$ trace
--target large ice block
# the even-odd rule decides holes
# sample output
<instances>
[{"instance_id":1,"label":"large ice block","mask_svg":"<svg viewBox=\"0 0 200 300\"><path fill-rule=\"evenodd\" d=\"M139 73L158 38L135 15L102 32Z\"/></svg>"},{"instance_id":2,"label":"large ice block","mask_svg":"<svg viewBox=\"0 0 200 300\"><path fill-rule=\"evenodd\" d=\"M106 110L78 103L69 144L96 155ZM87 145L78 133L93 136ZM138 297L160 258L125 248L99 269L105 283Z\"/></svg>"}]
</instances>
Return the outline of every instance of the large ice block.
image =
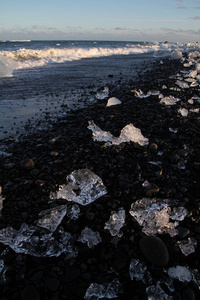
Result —
<instances>
[{"instance_id":1,"label":"large ice block","mask_svg":"<svg viewBox=\"0 0 200 300\"><path fill-rule=\"evenodd\" d=\"M79 204L83 205L87 205L91 203L100 197L101 197L107 193L106 187L104 185L100 177L88 169L79 169L81 170L76 170L71 173L71 174L67 176L66 181L67 179L67 184L59 186L59 190L55 193L51 193L50 197L54 199L64 199L68 201L72 201Z\"/></svg>"}]
</instances>

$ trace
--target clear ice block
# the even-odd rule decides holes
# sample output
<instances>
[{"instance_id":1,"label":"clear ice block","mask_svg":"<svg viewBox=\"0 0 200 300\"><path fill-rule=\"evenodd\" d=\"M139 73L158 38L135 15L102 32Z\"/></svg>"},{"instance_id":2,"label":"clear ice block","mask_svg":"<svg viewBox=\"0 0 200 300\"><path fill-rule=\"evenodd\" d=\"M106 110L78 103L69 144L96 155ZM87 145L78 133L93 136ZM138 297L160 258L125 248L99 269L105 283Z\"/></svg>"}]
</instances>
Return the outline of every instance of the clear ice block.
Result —
<instances>
[{"instance_id":1,"label":"clear ice block","mask_svg":"<svg viewBox=\"0 0 200 300\"><path fill-rule=\"evenodd\" d=\"M165 97L161 99L160 103L163 104L168 105L169 106L174 105L179 101L181 100L178 98L173 97L175 96L167 96L169 97Z\"/></svg>"},{"instance_id":2,"label":"clear ice block","mask_svg":"<svg viewBox=\"0 0 200 300\"><path fill-rule=\"evenodd\" d=\"M91 229L87 227L84 228L86 229L83 229L79 238L78 237L78 241L82 242L83 243L87 243L87 245L89 248L93 248L96 245L101 242L101 238L99 232L95 232Z\"/></svg>"},{"instance_id":3,"label":"clear ice block","mask_svg":"<svg viewBox=\"0 0 200 300\"><path fill-rule=\"evenodd\" d=\"M78 205L76 204L75 204L70 208L72 209L68 209L67 215L70 219L75 220L77 220L79 217L80 209Z\"/></svg>"},{"instance_id":4,"label":"clear ice block","mask_svg":"<svg viewBox=\"0 0 200 300\"><path fill-rule=\"evenodd\" d=\"M67 183L68 184L59 186L59 190L55 193L51 193L50 197L54 199L64 199L68 201L72 201L79 204L83 205L87 205L91 203L100 197L101 197L107 193L106 187L104 185L100 177L99 177L91 171L88 169L79 169L81 170L76 170L66 177Z\"/></svg>"},{"instance_id":5,"label":"clear ice block","mask_svg":"<svg viewBox=\"0 0 200 300\"><path fill-rule=\"evenodd\" d=\"M129 273L131 280L135 279L137 281L141 281L146 284L152 284L152 278L150 272L147 271L147 268L144 263L136 259L132 259L129 270Z\"/></svg>"},{"instance_id":6,"label":"clear ice block","mask_svg":"<svg viewBox=\"0 0 200 300\"><path fill-rule=\"evenodd\" d=\"M192 237L186 240L178 241L177 243L179 247L180 248L182 253L186 256L188 256L190 254L195 252L195 249L197 245L197 241Z\"/></svg>"},{"instance_id":7,"label":"clear ice block","mask_svg":"<svg viewBox=\"0 0 200 300\"><path fill-rule=\"evenodd\" d=\"M60 224L66 214L67 210L67 206L65 205L60 205L62 206L53 207L55 208L45 210L39 213L39 215L40 219L38 219L37 224L37 226L44 228L50 231L50 232L54 232Z\"/></svg>"},{"instance_id":8,"label":"clear ice block","mask_svg":"<svg viewBox=\"0 0 200 300\"><path fill-rule=\"evenodd\" d=\"M117 105L121 104L121 102L118 98L114 97L111 97L110 99L109 97L106 107Z\"/></svg>"},{"instance_id":9,"label":"clear ice block","mask_svg":"<svg viewBox=\"0 0 200 300\"><path fill-rule=\"evenodd\" d=\"M190 271L187 267L180 266L178 265L179 266L169 268L168 270L168 274L170 277L174 279L178 279L179 281L186 282L184 281L189 282L192 280L192 275Z\"/></svg>"},{"instance_id":10,"label":"clear ice block","mask_svg":"<svg viewBox=\"0 0 200 300\"><path fill-rule=\"evenodd\" d=\"M109 94L109 88L108 87L104 87L104 88L100 93L99 91L96 95L96 98L99 100L103 100L107 98L108 98Z\"/></svg>"},{"instance_id":11,"label":"clear ice block","mask_svg":"<svg viewBox=\"0 0 200 300\"><path fill-rule=\"evenodd\" d=\"M103 284L92 283L87 290L85 295L84 299L89 300L91 299L96 300L104 298L110 299L117 298L121 291L121 285L118 279L114 279L111 283L107 283Z\"/></svg>"},{"instance_id":12,"label":"clear ice block","mask_svg":"<svg viewBox=\"0 0 200 300\"><path fill-rule=\"evenodd\" d=\"M119 211L117 214L114 210L112 213L109 220L105 223L104 229L108 229L109 230L111 235L114 236L122 237L123 234L120 229L124 226L125 222L125 210L119 210Z\"/></svg>"}]
</instances>

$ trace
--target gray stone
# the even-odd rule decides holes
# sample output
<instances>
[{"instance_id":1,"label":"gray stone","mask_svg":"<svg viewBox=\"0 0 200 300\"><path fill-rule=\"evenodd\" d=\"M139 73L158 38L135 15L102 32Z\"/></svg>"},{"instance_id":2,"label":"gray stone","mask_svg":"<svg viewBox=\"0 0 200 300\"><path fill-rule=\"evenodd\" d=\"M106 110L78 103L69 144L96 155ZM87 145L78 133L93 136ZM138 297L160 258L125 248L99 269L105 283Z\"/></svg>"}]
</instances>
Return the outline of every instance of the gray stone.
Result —
<instances>
[{"instance_id":1,"label":"gray stone","mask_svg":"<svg viewBox=\"0 0 200 300\"><path fill-rule=\"evenodd\" d=\"M166 246L163 241L159 238L154 236L146 236L142 238L139 243L140 248L143 254L148 261L155 266L161 267L166 266L169 260L169 255L168 250Z\"/></svg>"}]
</instances>

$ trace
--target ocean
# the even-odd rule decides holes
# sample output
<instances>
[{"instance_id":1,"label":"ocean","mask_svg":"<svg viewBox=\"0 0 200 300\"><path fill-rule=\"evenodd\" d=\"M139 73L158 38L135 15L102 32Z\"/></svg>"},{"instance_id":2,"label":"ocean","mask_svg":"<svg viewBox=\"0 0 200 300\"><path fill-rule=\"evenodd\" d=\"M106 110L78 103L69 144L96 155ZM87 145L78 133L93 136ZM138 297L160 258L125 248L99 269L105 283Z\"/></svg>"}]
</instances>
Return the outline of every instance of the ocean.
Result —
<instances>
[{"instance_id":1,"label":"ocean","mask_svg":"<svg viewBox=\"0 0 200 300\"><path fill-rule=\"evenodd\" d=\"M81 107L97 100L95 96L98 90L110 84L112 85L120 82L122 85L124 80L134 79L137 75L138 71L142 69L142 62L147 60L150 68L153 61L158 60L185 52L199 50L200 46L196 43L183 44L179 43L122 42L106 41L36 41L29 40L20 41L0 41L0 139L4 139L11 136L15 137L23 132L27 132L30 128L34 129L39 119L44 119L37 128L44 128L46 119L50 117L53 119L63 114L66 114L69 110Z\"/></svg>"}]
</instances>

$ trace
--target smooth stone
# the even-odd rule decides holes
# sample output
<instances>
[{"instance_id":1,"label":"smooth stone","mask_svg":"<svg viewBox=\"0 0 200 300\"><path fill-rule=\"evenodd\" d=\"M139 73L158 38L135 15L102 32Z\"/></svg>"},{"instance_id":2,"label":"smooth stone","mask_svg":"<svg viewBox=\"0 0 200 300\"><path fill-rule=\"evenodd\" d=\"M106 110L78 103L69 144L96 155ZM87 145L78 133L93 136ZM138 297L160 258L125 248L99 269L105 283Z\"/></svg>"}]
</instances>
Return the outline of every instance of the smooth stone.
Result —
<instances>
[{"instance_id":1,"label":"smooth stone","mask_svg":"<svg viewBox=\"0 0 200 300\"><path fill-rule=\"evenodd\" d=\"M80 271L77 269L73 269L71 270L64 273L66 274L63 274L62 279L62 280L64 283L68 283L76 280L80 275Z\"/></svg>"},{"instance_id":2,"label":"smooth stone","mask_svg":"<svg viewBox=\"0 0 200 300\"><path fill-rule=\"evenodd\" d=\"M177 229L178 229L178 233L177 237L182 238L184 238L189 235L190 231L189 229L179 226Z\"/></svg>"},{"instance_id":3,"label":"smooth stone","mask_svg":"<svg viewBox=\"0 0 200 300\"><path fill-rule=\"evenodd\" d=\"M48 278L47 280L46 278L45 285L52 291L56 291L58 287L59 283L59 280L56 278Z\"/></svg>"},{"instance_id":4,"label":"smooth stone","mask_svg":"<svg viewBox=\"0 0 200 300\"><path fill-rule=\"evenodd\" d=\"M163 241L159 238L154 236L146 236L142 238L139 243L140 248L143 254L148 261L155 266L161 267L166 266L169 261L169 255L168 250L166 246Z\"/></svg>"},{"instance_id":5,"label":"smooth stone","mask_svg":"<svg viewBox=\"0 0 200 300\"><path fill-rule=\"evenodd\" d=\"M30 286L26 286L22 292L21 295L21 300L40 300L40 296L38 291L34 286L28 285Z\"/></svg>"},{"instance_id":6,"label":"smooth stone","mask_svg":"<svg viewBox=\"0 0 200 300\"><path fill-rule=\"evenodd\" d=\"M35 181L36 186L41 187L42 187L46 184L45 183L43 180L39 180L39 179Z\"/></svg>"},{"instance_id":7,"label":"smooth stone","mask_svg":"<svg viewBox=\"0 0 200 300\"><path fill-rule=\"evenodd\" d=\"M149 185L145 190L145 192L146 196L150 196L159 192L160 190L158 186L152 183L152 184Z\"/></svg>"},{"instance_id":8,"label":"smooth stone","mask_svg":"<svg viewBox=\"0 0 200 300\"><path fill-rule=\"evenodd\" d=\"M182 300L194 300L196 299L195 294L195 292L189 287L186 288L181 291Z\"/></svg>"},{"instance_id":9,"label":"smooth stone","mask_svg":"<svg viewBox=\"0 0 200 300\"><path fill-rule=\"evenodd\" d=\"M29 170L33 169L35 165L33 160L31 159L26 159L21 162L21 167L24 169Z\"/></svg>"}]
</instances>

